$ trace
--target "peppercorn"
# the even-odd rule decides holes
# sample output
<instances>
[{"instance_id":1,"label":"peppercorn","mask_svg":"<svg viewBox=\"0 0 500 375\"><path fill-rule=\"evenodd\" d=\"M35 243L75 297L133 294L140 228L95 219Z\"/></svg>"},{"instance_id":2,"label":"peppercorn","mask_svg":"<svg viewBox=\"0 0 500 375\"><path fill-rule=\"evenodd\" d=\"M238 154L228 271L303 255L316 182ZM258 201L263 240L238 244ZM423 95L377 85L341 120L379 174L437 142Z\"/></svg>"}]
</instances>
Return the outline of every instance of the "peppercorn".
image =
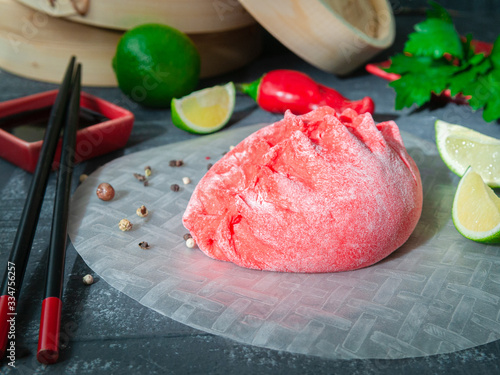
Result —
<instances>
[{"instance_id":1,"label":"peppercorn","mask_svg":"<svg viewBox=\"0 0 500 375\"><path fill-rule=\"evenodd\" d=\"M175 192L177 192L181 189L180 188L178 184L172 184L170 187L171 190Z\"/></svg>"},{"instance_id":2,"label":"peppercorn","mask_svg":"<svg viewBox=\"0 0 500 375\"><path fill-rule=\"evenodd\" d=\"M183 177L182 180L185 185L189 184L191 183L191 179L188 177Z\"/></svg>"},{"instance_id":3,"label":"peppercorn","mask_svg":"<svg viewBox=\"0 0 500 375\"><path fill-rule=\"evenodd\" d=\"M121 219L119 223L119 229L123 231L128 231L132 229L133 225L130 221L126 219Z\"/></svg>"},{"instance_id":4,"label":"peppercorn","mask_svg":"<svg viewBox=\"0 0 500 375\"><path fill-rule=\"evenodd\" d=\"M183 165L183 160L170 160L169 162L169 166L172 167L179 167Z\"/></svg>"},{"instance_id":5,"label":"peppercorn","mask_svg":"<svg viewBox=\"0 0 500 375\"><path fill-rule=\"evenodd\" d=\"M133 174L136 179L141 182L144 182L146 180L146 176L136 173Z\"/></svg>"},{"instance_id":6,"label":"peppercorn","mask_svg":"<svg viewBox=\"0 0 500 375\"><path fill-rule=\"evenodd\" d=\"M185 233L187 234L184 234L183 238L185 241L189 239L190 238L192 238L192 235L189 233Z\"/></svg>"},{"instance_id":7,"label":"peppercorn","mask_svg":"<svg viewBox=\"0 0 500 375\"><path fill-rule=\"evenodd\" d=\"M104 201L108 201L114 198L115 194L115 191L113 187L108 183L101 183L97 188L96 193L99 199L103 200Z\"/></svg>"},{"instance_id":8,"label":"peppercorn","mask_svg":"<svg viewBox=\"0 0 500 375\"><path fill-rule=\"evenodd\" d=\"M147 243L149 242L143 241L138 244L141 249L150 249L150 245Z\"/></svg>"},{"instance_id":9,"label":"peppercorn","mask_svg":"<svg viewBox=\"0 0 500 375\"><path fill-rule=\"evenodd\" d=\"M136 214L140 217L144 217L148 216L149 212L147 208L143 205L140 206L142 207L140 207L136 210Z\"/></svg>"},{"instance_id":10,"label":"peppercorn","mask_svg":"<svg viewBox=\"0 0 500 375\"><path fill-rule=\"evenodd\" d=\"M93 284L94 280L92 276L93 275L88 274L83 277L83 282L85 285L89 285Z\"/></svg>"},{"instance_id":11,"label":"peppercorn","mask_svg":"<svg viewBox=\"0 0 500 375\"><path fill-rule=\"evenodd\" d=\"M186 246L189 248L194 248L195 244L195 242L193 238L188 238L186 241Z\"/></svg>"},{"instance_id":12,"label":"peppercorn","mask_svg":"<svg viewBox=\"0 0 500 375\"><path fill-rule=\"evenodd\" d=\"M148 184L149 184L146 176L136 173L133 173L134 176L138 181L143 182L144 186L148 186Z\"/></svg>"}]
</instances>

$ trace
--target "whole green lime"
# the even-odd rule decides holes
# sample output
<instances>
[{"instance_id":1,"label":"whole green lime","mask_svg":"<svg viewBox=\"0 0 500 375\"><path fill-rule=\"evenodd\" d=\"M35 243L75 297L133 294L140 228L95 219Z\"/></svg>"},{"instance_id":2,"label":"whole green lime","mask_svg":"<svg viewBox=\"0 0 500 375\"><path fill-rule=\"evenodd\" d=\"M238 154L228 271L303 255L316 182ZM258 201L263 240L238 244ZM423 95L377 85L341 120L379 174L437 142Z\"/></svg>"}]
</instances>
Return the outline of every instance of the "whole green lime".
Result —
<instances>
[{"instance_id":1,"label":"whole green lime","mask_svg":"<svg viewBox=\"0 0 500 375\"><path fill-rule=\"evenodd\" d=\"M169 26L158 24L143 24L129 30L120 38L112 64L119 86L123 93L136 102L149 107L162 108L169 108L172 98L185 96L195 89L199 79L200 69L200 56L194 44L188 36L180 31Z\"/></svg>"}]
</instances>

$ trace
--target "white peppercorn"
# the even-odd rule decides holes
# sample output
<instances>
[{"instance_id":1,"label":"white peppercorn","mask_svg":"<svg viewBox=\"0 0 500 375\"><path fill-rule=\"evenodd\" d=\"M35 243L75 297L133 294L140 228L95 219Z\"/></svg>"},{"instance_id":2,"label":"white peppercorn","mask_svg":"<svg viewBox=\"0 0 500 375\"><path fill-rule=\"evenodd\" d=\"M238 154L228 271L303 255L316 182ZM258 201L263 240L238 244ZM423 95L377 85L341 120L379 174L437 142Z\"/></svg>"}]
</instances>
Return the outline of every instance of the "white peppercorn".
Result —
<instances>
[{"instance_id":1,"label":"white peppercorn","mask_svg":"<svg viewBox=\"0 0 500 375\"><path fill-rule=\"evenodd\" d=\"M85 285L89 285L93 284L94 280L92 276L93 275L88 274L83 277L83 282Z\"/></svg>"},{"instance_id":2,"label":"white peppercorn","mask_svg":"<svg viewBox=\"0 0 500 375\"><path fill-rule=\"evenodd\" d=\"M128 231L132 229L133 224L130 221L126 219L121 219L118 225L120 230L124 231Z\"/></svg>"},{"instance_id":3,"label":"white peppercorn","mask_svg":"<svg viewBox=\"0 0 500 375\"><path fill-rule=\"evenodd\" d=\"M188 248L194 248L195 244L195 240L192 238L188 238L185 243Z\"/></svg>"}]
</instances>

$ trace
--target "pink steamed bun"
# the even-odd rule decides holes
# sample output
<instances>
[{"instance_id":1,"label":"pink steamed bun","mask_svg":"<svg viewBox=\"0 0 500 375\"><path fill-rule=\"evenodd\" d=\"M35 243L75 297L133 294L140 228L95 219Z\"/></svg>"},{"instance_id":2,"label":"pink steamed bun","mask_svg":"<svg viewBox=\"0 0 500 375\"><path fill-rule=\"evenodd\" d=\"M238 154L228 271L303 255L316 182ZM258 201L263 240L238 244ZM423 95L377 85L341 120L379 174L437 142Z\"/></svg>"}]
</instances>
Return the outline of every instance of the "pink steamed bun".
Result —
<instances>
[{"instance_id":1,"label":"pink steamed bun","mask_svg":"<svg viewBox=\"0 0 500 375\"><path fill-rule=\"evenodd\" d=\"M406 241L416 226L422 210L422 186L418 168L404 147L397 125L392 121L375 124L370 114L359 115L351 109L339 114L329 107L322 107L299 117L287 112L283 119L250 135L214 165L201 180L195 189L183 217L183 224L190 232L201 251L213 258L234 263L240 266L255 269L288 272L304 272L309 273L347 271L369 266L388 256Z\"/></svg>"}]
</instances>

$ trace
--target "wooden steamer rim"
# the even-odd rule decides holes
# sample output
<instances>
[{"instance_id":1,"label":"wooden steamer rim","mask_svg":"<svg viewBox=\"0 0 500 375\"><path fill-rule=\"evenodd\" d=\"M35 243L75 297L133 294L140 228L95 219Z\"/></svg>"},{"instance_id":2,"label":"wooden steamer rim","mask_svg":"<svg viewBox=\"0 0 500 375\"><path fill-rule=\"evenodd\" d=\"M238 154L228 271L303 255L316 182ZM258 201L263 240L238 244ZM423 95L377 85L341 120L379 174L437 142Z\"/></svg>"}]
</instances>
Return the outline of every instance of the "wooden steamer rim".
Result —
<instances>
[{"instance_id":1,"label":"wooden steamer rim","mask_svg":"<svg viewBox=\"0 0 500 375\"><path fill-rule=\"evenodd\" d=\"M341 75L347 74L359 67L378 53L387 48L393 43L395 36L395 22L391 6L387 0L312 0L307 2L299 0L239 0L251 15L275 37L296 54L314 66L325 71Z\"/></svg>"},{"instance_id":2,"label":"wooden steamer rim","mask_svg":"<svg viewBox=\"0 0 500 375\"><path fill-rule=\"evenodd\" d=\"M68 21L62 18L51 17L46 14L25 6L14 0L0 0L0 68L17 75L35 80L58 83L70 57L75 54L84 67L82 79L83 86L115 87L117 83L111 64L119 39L123 35L123 31L105 29ZM216 76L242 67L257 57L261 50L260 27L255 23L248 26L228 31L189 35L198 49L201 59L201 78Z\"/></svg>"},{"instance_id":3,"label":"wooden steamer rim","mask_svg":"<svg viewBox=\"0 0 500 375\"><path fill-rule=\"evenodd\" d=\"M135 26L146 23L158 23L167 24L186 33L208 33L225 31L244 27L255 24L255 20L241 5L237 0L98 0L53 0L51 6L51 0L15 0L18 2L38 11L54 17L60 17L70 21L117 30L127 30ZM79 14L77 9L85 7L88 3L88 10L85 15Z\"/></svg>"}]
</instances>

